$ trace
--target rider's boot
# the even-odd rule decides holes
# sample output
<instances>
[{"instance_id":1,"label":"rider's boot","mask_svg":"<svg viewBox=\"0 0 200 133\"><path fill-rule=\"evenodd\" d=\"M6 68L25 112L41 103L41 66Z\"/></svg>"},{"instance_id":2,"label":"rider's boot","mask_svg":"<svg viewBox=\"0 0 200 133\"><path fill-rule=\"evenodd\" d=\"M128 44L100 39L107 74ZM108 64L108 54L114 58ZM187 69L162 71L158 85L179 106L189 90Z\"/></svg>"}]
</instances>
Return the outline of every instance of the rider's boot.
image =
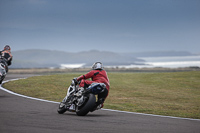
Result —
<instances>
[{"instance_id":1,"label":"rider's boot","mask_svg":"<svg viewBox=\"0 0 200 133\"><path fill-rule=\"evenodd\" d=\"M103 102L104 104L104 99L102 98L100 99L98 99L97 103L96 101L94 108L89 112L92 112L96 110L100 109L104 106Z\"/></svg>"}]
</instances>

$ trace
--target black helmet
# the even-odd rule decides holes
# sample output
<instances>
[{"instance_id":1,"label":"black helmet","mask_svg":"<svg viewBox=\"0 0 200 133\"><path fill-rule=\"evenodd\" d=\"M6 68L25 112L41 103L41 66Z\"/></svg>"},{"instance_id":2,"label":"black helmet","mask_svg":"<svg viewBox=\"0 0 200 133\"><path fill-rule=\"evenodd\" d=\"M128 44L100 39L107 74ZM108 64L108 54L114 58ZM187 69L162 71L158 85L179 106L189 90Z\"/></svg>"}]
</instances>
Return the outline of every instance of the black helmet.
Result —
<instances>
[{"instance_id":1,"label":"black helmet","mask_svg":"<svg viewBox=\"0 0 200 133\"><path fill-rule=\"evenodd\" d=\"M8 45L7 44L4 48L4 50L11 50L10 46Z\"/></svg>"}]
</instances>

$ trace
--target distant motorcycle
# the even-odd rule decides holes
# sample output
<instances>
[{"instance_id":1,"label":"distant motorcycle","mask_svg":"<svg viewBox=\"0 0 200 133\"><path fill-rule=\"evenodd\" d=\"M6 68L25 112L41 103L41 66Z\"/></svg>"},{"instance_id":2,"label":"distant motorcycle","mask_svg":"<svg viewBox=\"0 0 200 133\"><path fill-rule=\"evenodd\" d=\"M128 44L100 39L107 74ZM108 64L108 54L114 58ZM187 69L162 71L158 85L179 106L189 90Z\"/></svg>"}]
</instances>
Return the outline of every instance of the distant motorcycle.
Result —
<instances>
[{"instance_id":1,"label":"distant motorcycle","mask_svg":"<svg viewBox=\"0 0 200 133\"><path fill-rule=\"evenodd\" d=\"M8 70L8 66L6 62L6 59L1 56L0 59L0 84L1 84L6 76L6 74Z\"/></svg>"},{"instance_id":2,"label":"distant motorcycle","mask_svg":"<svg viewBox=\"0 0 200 133\"><path fill-rule=\"evenodd\" d=\"M79 83L81 82L78 83L74 80L72 80L71 84L68 89L68 91L66 97L62 100L64 101L60 102L57 112L60 114L62 114L66 112L66 111L75 112L79 116L84 116L88 114L90 112L94 111L95 106L96 102L96 95L102 92L106 89L106 85L103 83L95 83L91 84L88 88L84 89L85 88L79 88Z\"/></svg>"}]
</instances>

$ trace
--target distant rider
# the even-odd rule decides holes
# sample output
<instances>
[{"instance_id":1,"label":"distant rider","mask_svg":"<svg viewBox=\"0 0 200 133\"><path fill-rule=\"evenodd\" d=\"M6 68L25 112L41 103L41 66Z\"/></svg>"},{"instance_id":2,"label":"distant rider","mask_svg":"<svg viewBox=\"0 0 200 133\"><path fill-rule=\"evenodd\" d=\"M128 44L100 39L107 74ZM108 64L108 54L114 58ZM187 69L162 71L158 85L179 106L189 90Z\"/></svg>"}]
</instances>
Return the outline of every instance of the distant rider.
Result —
<instances>
[{"instance_id":1,"label":"distant rider","mask_svg":"<svg viewBox=\"0 0 200 133\"><path fill-rule=\"evenodd\" d=\"M0 58L1 63L3 63L6 67L6 72L8 72L8 65L9 67L12 63L12 59L13 57L11 53L11 49L9 45L6 45L4 48L4 50L0 51L0 54L1 58L0 56L1 60Z\"/></svg>"},{"instance_id":2,"label":"distant rider","mask_svg":"<svg viewBox=\"0 0 200 133\"><path fill-rule=\"evenodd\" d=\"M106 88L102 93L98 94L98 102L97 100L96 105L94 109L94 110L98 108L102 108L103 106L103 104L105 100L108 95L110 86L109 80L106 72L103 68L103 64L100 62L95 62L92 66L92 70L86 74L79 77L76 79L75 77L75 80L80 81L79 87L87 88L88 87L93 83L104 83L106 86ZM92 80L93 81L89 80L85 80L91 78Z\"/></svg>"}]
</instances>

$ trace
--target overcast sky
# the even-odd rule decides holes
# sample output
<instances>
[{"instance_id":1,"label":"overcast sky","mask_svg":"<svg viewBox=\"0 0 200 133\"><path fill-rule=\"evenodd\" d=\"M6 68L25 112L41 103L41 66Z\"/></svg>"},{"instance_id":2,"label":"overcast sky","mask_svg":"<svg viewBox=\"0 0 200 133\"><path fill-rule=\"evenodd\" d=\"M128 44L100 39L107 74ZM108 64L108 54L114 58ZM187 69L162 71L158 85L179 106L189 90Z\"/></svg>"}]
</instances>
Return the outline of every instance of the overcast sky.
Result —
<instances>
[{"instance_id":1,"label":"overcast sky","mask_svg":"<svg viewBox=\"0 0 200 133\"><path fill-rule=\"evenodd\" d=\"M28 49L40 49L59 50L73 52L83 51L96 49L102 51L125 52L159 51L166 51L170 50L179 51L186 51L194 53L200 53L200 0L0 0L0 46L2 47L7 44L11 46L13 51Z\"/></svg>"}]
</instances>

